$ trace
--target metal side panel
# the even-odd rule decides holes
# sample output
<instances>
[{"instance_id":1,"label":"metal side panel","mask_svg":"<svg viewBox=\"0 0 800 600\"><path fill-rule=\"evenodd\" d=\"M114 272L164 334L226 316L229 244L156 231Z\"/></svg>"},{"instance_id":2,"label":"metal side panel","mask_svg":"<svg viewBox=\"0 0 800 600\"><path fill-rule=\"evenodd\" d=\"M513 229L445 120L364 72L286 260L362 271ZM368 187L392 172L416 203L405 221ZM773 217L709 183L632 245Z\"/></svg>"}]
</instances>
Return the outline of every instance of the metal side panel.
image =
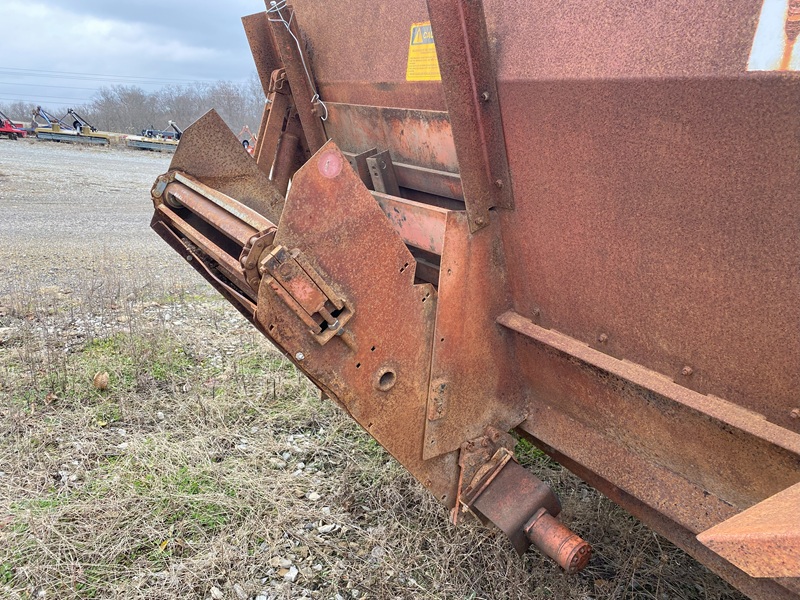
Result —
<instances>
[{"instance_id":1,"label":"metal side panel","mask_svg":"<svg viewBox=\"0 0 800 600\"><path fill-rule=\"evenodd\" d=\"M445 505L453 506L458 475L456 452L423 461L422 451L437 293L430 284L414 285L414 259L377 203L334 143L329 141L294 177L274 243L299 253L353 312L342 336L335 336L322 346L311 332L306 317L274 292L275 286L265 277L260 287L257 314L259 326L293 357L300 368L342 406ZM296 277L287 271L286 278Z\"/></svg>"}]
</instances>

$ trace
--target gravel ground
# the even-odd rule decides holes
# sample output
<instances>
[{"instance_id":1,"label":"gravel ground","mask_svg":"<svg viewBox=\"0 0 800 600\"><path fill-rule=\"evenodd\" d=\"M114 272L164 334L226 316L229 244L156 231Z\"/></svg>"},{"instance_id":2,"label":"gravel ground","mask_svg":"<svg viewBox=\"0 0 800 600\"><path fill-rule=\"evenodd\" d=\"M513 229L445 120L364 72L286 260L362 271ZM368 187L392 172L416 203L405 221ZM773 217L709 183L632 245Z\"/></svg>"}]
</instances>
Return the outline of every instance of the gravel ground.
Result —
<instances>
[{"instance_id":1,"label":"gravel ground","mask_svg":"<svg viewBox=\"0 0 800 600\"><path fill-rule=\"evenodd\" d=\"M190 271L178 258L164 252L164 244L148 227L152 208L148 192L156 177L167 170L171 155L139 151L116 150L25 140L0 140L0 295L24 285L33 287L50 286L73 287L82 280L93 277L99 269L112 263L124 276L136 278L145 272L156 280L169 275L194 282Z\"/></svg>"},{"instance_id":2,"label":"gravel ground","mask_svg":"<svg viewBox=\"0 0 800 600\"><path fill-rule=\"evenodd\" d=\"M385 452L329 402L322 402L313 386L148 228L152 207L147 193L154 179L168 168L169 156L116 149L85 148L25 140L0 143L0 598L164 598L267 600L275 598L437 598L671 599L740 600L741 596L700 565L531 447L519 449L521 461L554 487L563 504L565 517L596 550L591 565L572 578L533 552L519 560L503 537L473 523L457 528L448 525L446 512ZM109 373L108 389L96 389L92 383L97 372Z\"/></svg>"}]
</instances>

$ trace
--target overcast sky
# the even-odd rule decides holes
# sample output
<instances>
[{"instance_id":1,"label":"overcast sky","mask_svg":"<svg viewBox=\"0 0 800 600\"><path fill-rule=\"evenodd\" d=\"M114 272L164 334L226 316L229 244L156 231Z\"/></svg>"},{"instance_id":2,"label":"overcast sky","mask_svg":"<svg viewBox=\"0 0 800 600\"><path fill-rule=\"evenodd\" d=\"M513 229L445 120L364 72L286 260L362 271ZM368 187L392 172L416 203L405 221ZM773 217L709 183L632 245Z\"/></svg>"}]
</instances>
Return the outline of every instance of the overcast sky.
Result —
<instances>
[{"instance_id":1,"label":"overcast sky","mask_svg":"<svg viewBox=\"0 0 800 600\"><path fill-rule=\"evenodd\" d=\"M138 85L150 91L170 82L180 83L215 80L244 81L255 71L241 21L242 16L265 10L264 0L69 0L0 0L0 102L22 100L53 107L80 104L91 99L94 91L105 85Z\"/></svg>"}]
</instances>

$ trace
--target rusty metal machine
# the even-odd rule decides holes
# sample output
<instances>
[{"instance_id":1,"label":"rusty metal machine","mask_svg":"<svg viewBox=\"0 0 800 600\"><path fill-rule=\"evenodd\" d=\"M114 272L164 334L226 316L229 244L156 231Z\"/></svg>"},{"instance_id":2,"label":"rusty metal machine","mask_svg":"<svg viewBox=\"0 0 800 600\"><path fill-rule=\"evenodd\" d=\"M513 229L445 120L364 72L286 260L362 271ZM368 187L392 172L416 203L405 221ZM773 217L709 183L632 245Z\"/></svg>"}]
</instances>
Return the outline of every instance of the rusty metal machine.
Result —
<instances>
[{"instance_id":1,"label":"rusty metal machine","mask_svg":"<svg viewBox=\"0 0 800 600\"><path fill-rule=\"evenodd\" d=\"M570 572L580 569L590 559L591 547L556 519L560 505L547 486L514 461L514 430L750 596L759 599L797 598L800 593L800 125L800 52L793 49L800 27L798 0L710 0L703 2L417 0L389 3L361 0L275 2L243 20L267 100L253 161L214 111L187 128L168 171L153 186L153 228L315 383L362 426L460 519L467 511L503 530L520 553L532 543Z\"/></svg>"}]
</instances>

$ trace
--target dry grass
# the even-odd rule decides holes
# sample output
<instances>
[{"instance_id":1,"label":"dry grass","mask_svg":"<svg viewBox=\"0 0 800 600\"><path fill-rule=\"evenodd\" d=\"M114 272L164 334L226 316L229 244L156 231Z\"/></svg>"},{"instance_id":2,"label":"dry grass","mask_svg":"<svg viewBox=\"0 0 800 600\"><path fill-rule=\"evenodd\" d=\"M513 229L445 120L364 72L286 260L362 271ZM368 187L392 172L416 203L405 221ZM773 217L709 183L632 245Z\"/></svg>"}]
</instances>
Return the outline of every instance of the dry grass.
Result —
<instances>
[{"instance_id":1,"label":"dry grass","mask_svg":"<svg viewBox=\"0 0 800 600\"><path fill-rule=\"evenodd\" d=\"M569 578L533 552L520 561L502 536L471 523L457 529L447 523L446 513L392 458L330 403L324 401L302 375L223 302L196 289L172 288L162 282L119 279L110 264L78 290L18 288L0 301L0 472L0 595L9 598L207 598L218 592L226 598L480 598L733 598L738 596L704 569L529 446L519 446L523 460L556 488L565 506L565 516L596 548L597 556L584 574ZM98 370L111 374L107 390L95 390L91 380ZM299 570L294 584L284 579L291 566Z\"/></svg>"}]
</instances>

